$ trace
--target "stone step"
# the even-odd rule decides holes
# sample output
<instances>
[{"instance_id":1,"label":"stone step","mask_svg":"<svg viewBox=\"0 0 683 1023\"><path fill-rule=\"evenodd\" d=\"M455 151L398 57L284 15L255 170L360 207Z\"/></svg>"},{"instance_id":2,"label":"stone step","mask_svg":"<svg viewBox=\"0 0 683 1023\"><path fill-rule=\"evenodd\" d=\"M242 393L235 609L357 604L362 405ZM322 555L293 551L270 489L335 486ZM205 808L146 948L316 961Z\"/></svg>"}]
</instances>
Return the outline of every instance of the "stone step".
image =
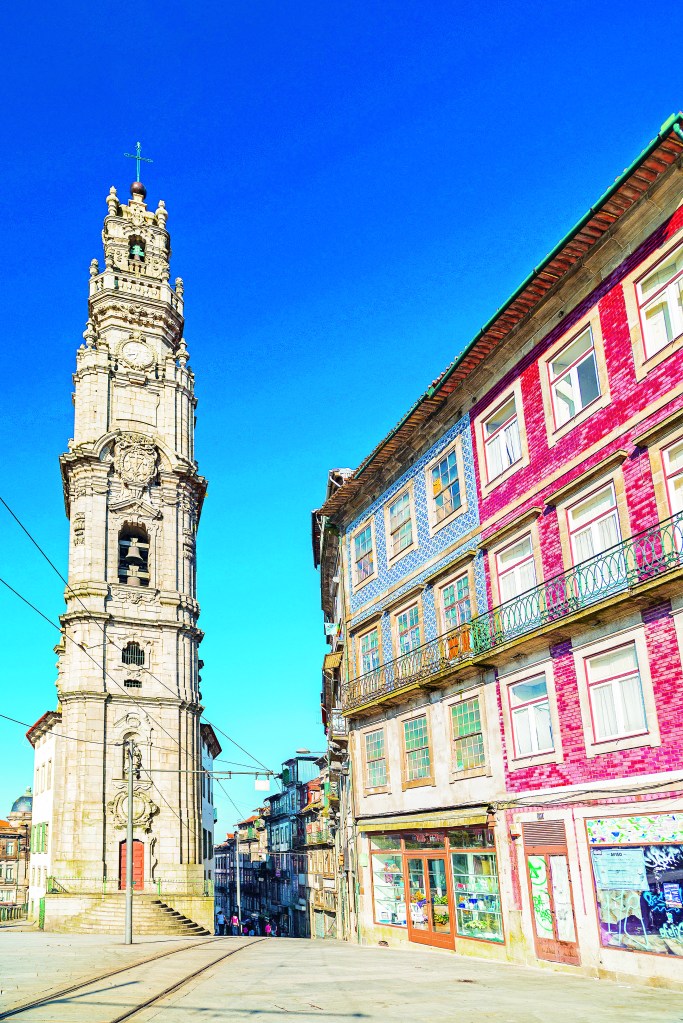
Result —
<instances>
[{"instance_id":1,"label":"stone step","mask_svg":"<svg viewBox=\"0 0 683 1023\"><path fill-rule=\"evenodd\" d=\"M158 898L136 896L133 907L133 934L153 935L158 934L182 935L190 937L210 936L211 932L171 907ZM119 933L125 928L125 893L115 893L97 902L83 912L72 918L68 918L55 928L63 933Z\"/></svg>"}]
</instances>

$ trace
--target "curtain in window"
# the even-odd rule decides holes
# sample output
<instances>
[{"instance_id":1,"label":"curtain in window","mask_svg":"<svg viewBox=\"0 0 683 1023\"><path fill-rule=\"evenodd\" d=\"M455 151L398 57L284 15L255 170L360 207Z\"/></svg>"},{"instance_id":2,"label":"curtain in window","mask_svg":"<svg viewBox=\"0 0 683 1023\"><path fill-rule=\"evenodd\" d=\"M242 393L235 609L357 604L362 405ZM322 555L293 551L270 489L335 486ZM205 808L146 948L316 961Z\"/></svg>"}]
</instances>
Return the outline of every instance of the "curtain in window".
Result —
<instances>
[{"instance_id":1,"label":"curtain in window","mask_svg":"<svg viewBox=\"0 0 683 1023\"><path fill-rule=\"evenodd\" d=\"M548 750L553 748L552 730L551 723L549 703L536 704L533 708L535 723L537 741L539 750Z\"/></svg>"},{"instance_id":2,"label":"curtain in window","mask_svg":"<svg viewBox=\"0 0 683 1023\"><path fill-rule=\"evenodd\" d=\"M623 705L625 731L632 732L645 727L645 719L641 683L638 675L634 675L621 681L620 686Z\"/></svg>"},{"instance_id":3,"label":"curtain in window","mask_svg":"<svg viewBox=\"0 0 683 1023\"><path fill-rule=\"evenodd\" d=\"M502 432L504 441L505 467L513 464L521 458L521 446L518 419L516 418L506 426Z\"/></svg>"},{"instance_id":4,"label":"curtain in window","mask_svg":"<svg viewBox=\"0 0 683 1023\"><path fill-rule=\"evenodd\" d=\"M530 754L533 750L531 732L530 709L524 708L514 713L513 720L517 755L522 756Z\"/></svg>"},{"instance_id":5,"label":"curtain in window","mask_svg":"<svg viewBox=\"0 0 683 1023\"><path fill-rule=\"evenodd\" d=\"M592 694L594 718L596 738L602 738L618 734L616 711L611 684L592 687Z\"/></svg>"}]
</instances>

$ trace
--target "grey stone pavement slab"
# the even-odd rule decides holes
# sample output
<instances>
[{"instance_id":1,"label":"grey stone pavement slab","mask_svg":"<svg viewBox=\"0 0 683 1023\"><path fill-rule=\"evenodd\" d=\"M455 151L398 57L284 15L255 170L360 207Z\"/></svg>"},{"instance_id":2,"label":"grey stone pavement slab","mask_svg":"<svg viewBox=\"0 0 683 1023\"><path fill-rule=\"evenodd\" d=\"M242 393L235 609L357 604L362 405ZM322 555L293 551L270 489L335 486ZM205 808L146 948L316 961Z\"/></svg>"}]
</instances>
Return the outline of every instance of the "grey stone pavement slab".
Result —
<instances>
[{"instance_id":1,"label":"grey stone pavement slab","mask_svg":"<svg viewBox=\"0 0 683 1023\"><path fill-rule=\"evenodd\" d=\"M165 1000L135 1016L135 1023L183 1023L187 1021L234 1021L319 1023L396 1023L434 1023L439 1020L456 1023L683 1023L683 993L614 983L545 970L490 963L423 948L398 949L356 946L334 941L312 941L276 938L251 944ZM91 976L116 964L142 959L166 947L194 944L181 939L146 941L127 949L117 938L0 933L0 961L3 978L15 972L24 998L46 991L45 975L63 987L76 976ZM161 988L191 968L191 962L205 961L244 944L241 939L223 938L200 952L165 959L154 982ZM87 1023L104 1023L116 1015L117 998L130 1001L133 988L128 973L121 984L102 985L90 995ZM84 1017L78 1005L68 999L35 1018L66 1023ZM10 1002L19 1001L15 987Z\"/></svg>"},{"instance_id":2,"label":"grey stone pavement slab","mask_svg":"<svg viewBox=\"0 0 683 1023\"><path fill-rule=\"evenodd\" d=\"M127 965L175 947L187 947L198 940L173 937L155 937L151 939L139 939L131 946L125 946L119 936L107 936L47 934L38 930L21 932L11 928L1 928L0 933L0 1010L18 1002L22 1002L122 965Z\"/></svg>"}]
</instances>

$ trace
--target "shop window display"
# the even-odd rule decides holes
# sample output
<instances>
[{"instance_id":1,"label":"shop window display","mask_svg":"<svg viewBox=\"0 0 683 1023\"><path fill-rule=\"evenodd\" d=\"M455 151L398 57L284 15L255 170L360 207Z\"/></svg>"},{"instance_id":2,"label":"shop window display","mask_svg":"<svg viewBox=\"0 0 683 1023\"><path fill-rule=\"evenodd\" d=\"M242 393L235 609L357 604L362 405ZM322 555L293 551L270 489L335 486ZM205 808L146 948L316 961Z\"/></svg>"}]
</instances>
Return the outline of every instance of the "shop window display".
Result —
<instances>
[{"instance_id":1,"label":"shop window display","mask_svg":"<svg viewBox=\"0 0 683 1023\"><path fill-rule=\"evenodd\" d=\"M456 930L460 936L503 942L502 918L496 856L494 849L484 850L485 845L493 845L493 836L489 830L462 829L449 835L456 914Z\"/></svg>"},{"instance_id":2,"label":"shop window display","mask_svg":"<svg viewBox=\"0 0 683 1023\"><path fill-rule=\"evenodd\" d=\"M644 817L618 818L586 821L591 850L601 942L608 947L683 957L683 814L667 814ZM667 837L676 840L667 844Z\"/></svg>"},{"instance_id":3,"label":"shop window display","mask_svg":"<svg viewBox=\"0 0 683 1023\"><path fill-rule=\"evenodd\" d=\"M383 853L374 853L372 857L374 904L375 921L379 924L390 924L402 926L406 926L406 908L402 862L402 856Z\"/></svg>"}]
</instances>

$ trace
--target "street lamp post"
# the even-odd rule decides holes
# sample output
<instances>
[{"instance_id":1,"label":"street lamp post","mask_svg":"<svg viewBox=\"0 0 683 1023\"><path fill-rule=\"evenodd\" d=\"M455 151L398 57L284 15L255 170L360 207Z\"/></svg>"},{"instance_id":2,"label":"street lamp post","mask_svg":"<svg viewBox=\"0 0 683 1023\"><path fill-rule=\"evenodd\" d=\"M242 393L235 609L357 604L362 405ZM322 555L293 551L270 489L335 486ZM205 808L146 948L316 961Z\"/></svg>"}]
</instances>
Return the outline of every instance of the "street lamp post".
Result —
<instances>
[{"instance_id":1,"label":"street lamp post","mask_svg":"<svg viewBox=\"0 0 683 1023\"><path fill-rule=\"evenodd\" d=\"M134 744L132 739L127 742L128 791L126 850L126 888L125 911L125 927L124 944L132 944L133 891L133 814L134 792Z\"/></svg>"},{"instance_id":2,"label":"street lamp post","mask_svg":"<svg viewBox=\"0 0 683 1023\"><path fill-rule=\"evenodd\" d=\"M237 825L235 829L235 847L236 869L236 890L237 912L240 928L242 923L241 916L241 898L240 875L239 841L239 826Z\"/></svg>"}]
</instances>

